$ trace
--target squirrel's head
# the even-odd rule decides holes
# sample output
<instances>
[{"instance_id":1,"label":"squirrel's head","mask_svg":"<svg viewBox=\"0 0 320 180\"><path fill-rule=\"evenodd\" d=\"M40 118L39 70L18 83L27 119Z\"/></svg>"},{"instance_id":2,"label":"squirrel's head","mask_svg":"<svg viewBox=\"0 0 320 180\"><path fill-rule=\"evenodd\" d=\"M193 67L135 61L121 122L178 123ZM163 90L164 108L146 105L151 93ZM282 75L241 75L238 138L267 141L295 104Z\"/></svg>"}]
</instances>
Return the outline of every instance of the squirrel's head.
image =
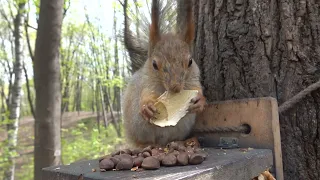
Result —
<instances>
[{"instance_id":1,"label":"squirrel's head","mask_svg":"<svg viewBox=\"0 0 320 180\"><path fill-rule=\"evenodd\" d=\"M160 34L159 23L159 7L156 0L152 0L152 22L150 28L149 43L149 47L148 68L152 69L152 73L156 74L160 79L163 84L164 88L168 91L173 92L179 92L183 89L185 84L185 80L189 75L195 65L192 58L191 49L192 44L194 37L194 27L192 11L192 7L190 2L185 4L186 6L187 13L185 25L183 29L185 31L176 35L172 34Z\"/></svg>"}]
</instances>

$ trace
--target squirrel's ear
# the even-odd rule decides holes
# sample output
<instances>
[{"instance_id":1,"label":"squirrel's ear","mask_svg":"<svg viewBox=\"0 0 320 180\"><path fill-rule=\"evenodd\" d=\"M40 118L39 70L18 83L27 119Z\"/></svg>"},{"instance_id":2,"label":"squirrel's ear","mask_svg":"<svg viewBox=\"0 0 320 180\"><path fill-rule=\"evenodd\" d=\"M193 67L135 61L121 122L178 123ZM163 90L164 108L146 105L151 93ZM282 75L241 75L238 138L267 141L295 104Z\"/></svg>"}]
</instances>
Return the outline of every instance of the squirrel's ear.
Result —
<instances>
[{"instance_id":1,"label":"squirrel's ear","mask_svg":"<svg viewBox=\"0 0 320 180\"><path fill-rule=\"evenodd\" d=\"M191 45L194 39L194 35L195 27L193 17L192 0L188 0L184 2L186 3L185 4L187 13L185 25L186 30L185 28L184 40L190 45Z\"/></svg>"},{"instance_id":2,"label":"squirrel's ear","mask_svg":"<svg viewBox=\"0 0 320 180\"><path fill-rule=\"evenodd\" d=\"M159 4L158 0L152 0L152 4L151 21L150 30L149 39L150 43L149 41L151 48L150 46L151 50L160 39L159 19Z\"/></svg>"}]
</instances>

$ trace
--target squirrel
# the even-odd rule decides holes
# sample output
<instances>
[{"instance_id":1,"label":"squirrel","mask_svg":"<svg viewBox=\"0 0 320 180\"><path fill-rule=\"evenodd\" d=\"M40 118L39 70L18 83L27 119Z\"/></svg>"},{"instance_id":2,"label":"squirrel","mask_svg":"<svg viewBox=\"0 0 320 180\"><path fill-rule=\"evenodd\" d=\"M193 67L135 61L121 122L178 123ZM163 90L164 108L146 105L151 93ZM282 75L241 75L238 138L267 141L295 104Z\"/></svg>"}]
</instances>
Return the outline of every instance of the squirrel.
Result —
<instances>
[{"instance_id":1,"label":"squirrel","mask_svg":"<svg viewBox=\"0 0 320 180\"><path fill-rule=\"evenodd\" d=\"M149 145L164 146L168 143L174 141L183 141L189 136L195 123L196 114L203 111L206 103L206 99L203 93L200 81L200 72L198 66L192 57L191 49L194 37L194 26L192 6L191 0L185 0L186 19L184 32L179 34L174 34L170 32L164 34L160 32L159 21L160 16L159 3L157 0L153 0L151 8L151 23L149 31L148 57L141 68L134 73L125 88L122 101L123 116L125 133L128 141L135 146L145 146ZM154 105L158 97L166 91L178 93L182 90L198 90L198 95L191 100L191 104L188 109L189 112L180 120L176 126L160 127L150 123L150 119L158 112Z\"/></svg>"}]
</instances>

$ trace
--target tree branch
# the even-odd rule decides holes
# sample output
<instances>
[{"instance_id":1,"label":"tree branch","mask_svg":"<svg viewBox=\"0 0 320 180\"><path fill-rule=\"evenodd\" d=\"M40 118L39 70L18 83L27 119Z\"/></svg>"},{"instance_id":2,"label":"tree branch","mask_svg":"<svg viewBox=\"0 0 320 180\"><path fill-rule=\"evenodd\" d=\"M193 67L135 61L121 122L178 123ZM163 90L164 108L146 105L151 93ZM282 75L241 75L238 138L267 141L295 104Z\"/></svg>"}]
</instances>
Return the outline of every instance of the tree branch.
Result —
<instances>
[{"instance_id":1,"label":"tree branch","mask_svg":"<svg viewBox=\"0 0 320 180\"><path fill-rule=\"evenodd\" d=\"M11 4L10 0L7 0L9 7L10 15L12 20L15 20L15 16L14 16L12 11ZM14 8L19 9L19 7L17 6Z\"/></svg>"},{"instance_id":2,"label":"tree branch","mask_svg":"<svg viewBox=\"0 0 320 180\"><path fill-rule=\"evenodd\" d=\"M2 117L2 112L3 114L5 111L5 107L6 103L5 103L7 98L5 94L4 89L3 83L2 81L0 88L1 86L1 93L0 91L1 97L0 101L1 99L1 106L0 117ZM2 118L0 120L4 120Z\"/></svg>"},{"instance_id":3,"label":"tree branch","mask_svg":"<svg viewBox=\"0 0 320 180\"><path fill-rule=\"evenodd\" d=\"M32 60L33 63L34 61L34 54L31 46L29 34L28 29L28 23L29 15L27 15L27 19L26 19L24 27L25 29L27 43L29 54Z\"/></svg>"},{"instance_id":4,"label":"tree branch","mask_svg":"<svg viewBox=\"0 0 320 180\"><path fill-rule=\"evenodd\" d=\"M7 105L7 107L10 107L11 102L10 101L10 97L12 93L12 87L13 81L12 83L13 79L12 77L13 75L13 71L10 65L8 58L6 58L7 65L9 76L9 89L6 101Z\"/></svg>"},{"instance_id":5,"label":"tree branch","mask_svg":"<svg viewBox=\"0 0 320 180\"><path fill-rule=\"evenodd\" d=\"M27 25L26 23L27 27L29 27L37 31L38 29L35 27L34 27L27 23Z\"/></svg>"},{"instance_id":6,"label":"tree branch","mask_svg":"<svg viewBox=\"0 0 320 180\"><path fill-rule=\"evenodd\" d=\"M124 6L124 3L122 1L118 0L119 3L123 6Z\"/></svg>"},{"instance_id":7,"label":"tree branch","mask_svg":"<svg viewBox=\"0 0 320 180\"><path fill-rule=\"evenodd\" d=\"M70 7L71 3L71 0L65 0L65 3L68 2L68 6L66 7L64 7L63 12L63 19L65 17L67 12Z\"/></svg>"},{"instance_id":8,"label":"tree branch","mask_svg":"<svg viewBox=\"0 0 320 180\"><path fill-rule=\"evenodd\" d=\"M11 23L8 18L3 9L1 9L0 12L2 17L4 18L8 25L9 29L13 32L14 31L11 25Z\"/></svg>"}]
</instances>

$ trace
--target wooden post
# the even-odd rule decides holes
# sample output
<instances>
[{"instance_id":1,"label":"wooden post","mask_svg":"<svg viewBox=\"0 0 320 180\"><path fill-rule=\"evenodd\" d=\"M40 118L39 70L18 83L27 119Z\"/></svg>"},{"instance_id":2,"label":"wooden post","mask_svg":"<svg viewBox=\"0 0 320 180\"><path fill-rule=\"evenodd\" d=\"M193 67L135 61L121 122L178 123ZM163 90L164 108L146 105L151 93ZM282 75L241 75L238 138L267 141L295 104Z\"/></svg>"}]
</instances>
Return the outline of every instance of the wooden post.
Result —
<instances>
[{"instance_id":1,"label":"wooden post","mask_svg":"<svg viewBox=\"0 0 320 180\"><path fill-rule=\"evenodd\" d=\"M231 132L217 133L197 133L195 135L202 139L204 145L210 147L214 147L218 146L221 137L233 137L238 138L238 144L240 148L245 148L249 147L259 149L270 149L273 151L274 161L274 168L277 180L283 180L283 170L281 146L280 131L279 123L278 106L276 99L269 97L265 97L261 98L257 98L236 100L223 101L209 104L205 111L197 117L195 128L198 129L214 127L225 127L240 126L245 124L250 126L250 131L248 134Z\"/></svg>"}]
</instances>

